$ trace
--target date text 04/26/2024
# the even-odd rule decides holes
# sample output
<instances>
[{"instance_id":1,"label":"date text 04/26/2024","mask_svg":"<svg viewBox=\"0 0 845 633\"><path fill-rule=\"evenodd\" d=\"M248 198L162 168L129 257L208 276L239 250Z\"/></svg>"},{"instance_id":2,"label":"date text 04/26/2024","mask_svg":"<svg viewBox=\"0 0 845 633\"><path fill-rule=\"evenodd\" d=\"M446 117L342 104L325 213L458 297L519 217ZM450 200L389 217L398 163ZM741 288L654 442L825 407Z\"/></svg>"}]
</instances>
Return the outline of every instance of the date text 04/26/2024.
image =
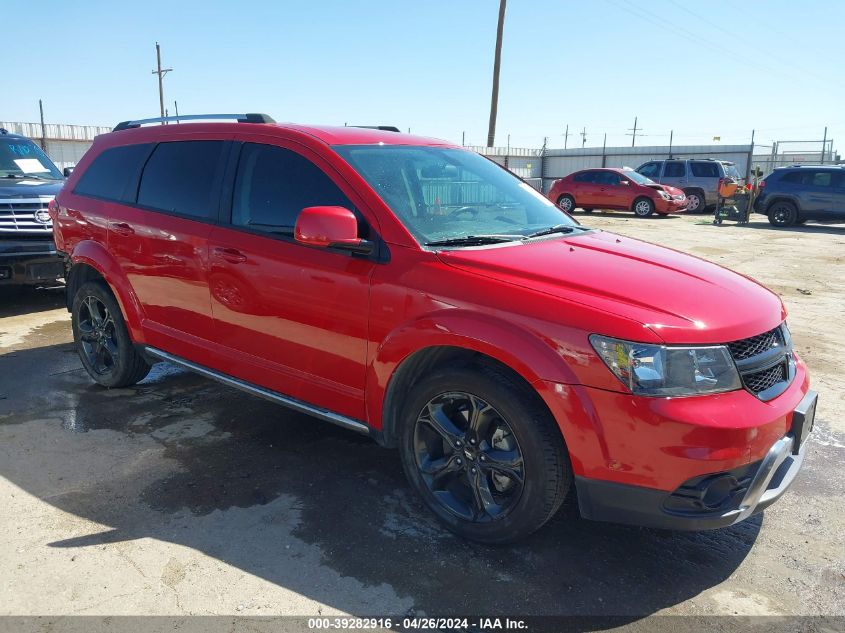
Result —
<instances>
[{"instance_id":1,"label":"date text 04/26/2024","mask_svg":"<svg viewBox=\"0 0 845 633\"><path fill-rule=\"evenodd\" d=\"M491 630L527 630L527 624L524 620L508 618L442 618L430 617L400 618L360 618L340 617L338 618L308 618L308 626L309 630L379 630L397 627L401 630L464 630L468 629Z\"/></svg>"}]
</instances>

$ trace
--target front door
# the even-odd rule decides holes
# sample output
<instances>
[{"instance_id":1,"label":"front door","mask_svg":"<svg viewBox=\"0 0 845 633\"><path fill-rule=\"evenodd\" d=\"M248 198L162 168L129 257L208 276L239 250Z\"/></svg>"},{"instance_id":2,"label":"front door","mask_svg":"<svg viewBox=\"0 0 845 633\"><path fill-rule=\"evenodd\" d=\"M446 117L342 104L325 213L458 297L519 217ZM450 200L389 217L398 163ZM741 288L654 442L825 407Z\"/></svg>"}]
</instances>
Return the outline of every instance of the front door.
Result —
<instances>
[{"instance_id":1,"label":"front door","mask_svg":"<svg viewBox=\"0 0 845 633\"><path fill-rule=\"evenodd\" d=\"M241 146L237 170L234 178L230 221L214 228L209 239L209 281L217 341L241 378L278 392L357 419L365 419L364 396L370 279L376 263L369 258L301 245L293 239L295 220L303 207L327 205L357 209L340 187L341 178L325 163L307 150L249 141ZM369 226L361 219L361 237L371 238Z\"/></svg>"}]
</instances>

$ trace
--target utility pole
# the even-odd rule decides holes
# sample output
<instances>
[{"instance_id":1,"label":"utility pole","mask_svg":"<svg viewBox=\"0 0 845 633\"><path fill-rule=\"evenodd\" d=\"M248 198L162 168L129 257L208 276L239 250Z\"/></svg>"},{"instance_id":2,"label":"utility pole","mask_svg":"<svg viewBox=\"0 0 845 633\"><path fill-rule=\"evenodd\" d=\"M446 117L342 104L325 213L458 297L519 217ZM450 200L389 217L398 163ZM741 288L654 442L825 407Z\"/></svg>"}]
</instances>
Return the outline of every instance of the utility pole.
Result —
<instances>
[{"instance_id":1,"label":"utility pole","mask_svg":"<svg viewBox=\"0 0 845 633\"><path fill-rule=\"evenodd\" d=\"M172 68L168 68L162 69L161 64L160 46L158 42L156 42L157 66L157 70L153 70L151 74L158 74L158 79L160 108L161 117L164 118L165 114L163 90L163 78L166 73L172 71Z\"/></svg>"},{"instance_id":2,"label":"utility pole","mask_svg":"<svg viewBox=\"0 0 845 633\"><path fill-rule=\"evenodd\" d=\"M669 151L669 159L673 158L672 152L673 144L673 130L670 130Z\"/></svg>"},{"instance_id":3,"label":"utility pole","mask_svg":"<svg viewBox=\"0 0 845 633\"><path fill-rule=\"evenodd\" d=\"M582 148L585 147L586 139L586 129L585 126L580 134L582 137Z\"/></svg>"},{"instance_id":4,"label":"utility pole","mask_svg":"<svg viewBox=\"0 0 845 633\"><path fill-rule=\"evenodd\" d=\"M179 116L178 105L177 101L174 100L175 115L177 119L177 125L179 122Z\"/></svg>"},{"instance_id":5,"label":"utility pole","mask_svg":"<svg viewBox=\"0 0 845 633\"><path fill-rule=\"evenodd\" d=\"M628 130L632 130L632 134L625 134L627 135L631 135L632 137L632 147L636 146L635 145L635 142L637 131L642 131L642 128L638 128L637 125L638 118L635 115L634 127Z\"/></svg>"},{"instance_id":6,"label":"utility pole","mask_svg":"<svg viewBox=\"0 0 845 633\"><path fill-rule=\"evenodd\" d=\"M462 134L462 146L465 146L465 131L463 131Z\"/></svg>"},{"instance_id":7,"label":"utility pole","mask_svg":"<svg viewBox=\"0 0 845 633\"><path fill-rule=\"evenodd\" d=\"M822 145L821 164L824 164L825 160L826 147L827 143L827 133L828 129L826 125L824 129L824 134L823 138Z\"/></svg>"},{"instance_id":8,"label":"utility pole","mask_svg":"<svg viewBox=\"0 0 845 633\"><path fill-rule=\"evenodd\" d=\"M44 119L44 114L42 100L39 98L40 121L41 125L41 142L40 140L41 149L46 152L46 131Z\"/></svg>"},{"instance_id":9,"label":"utility pole","mask_svg":"<svg viewBox=\"0 0 845 633\"><path fill-rule=\"evenodd\" d=\"M564 149L567 149L568 138L569 134L569 127L567 123L564 138Z\"/></svg>"},{"instance_id":10,"label":"utility pole","mask_svg":"<svg viewBox=\"0 0 845 633\"><path fill-rule=\"evenodd\" d=\"M506 0L500 0L498 20L496 46L495 51L493 80L490 115L488 131L487 146L490 147L494 146L495 133L497 114L501 57L502 39L506 5Z\"/></svg>"}]
</instances>

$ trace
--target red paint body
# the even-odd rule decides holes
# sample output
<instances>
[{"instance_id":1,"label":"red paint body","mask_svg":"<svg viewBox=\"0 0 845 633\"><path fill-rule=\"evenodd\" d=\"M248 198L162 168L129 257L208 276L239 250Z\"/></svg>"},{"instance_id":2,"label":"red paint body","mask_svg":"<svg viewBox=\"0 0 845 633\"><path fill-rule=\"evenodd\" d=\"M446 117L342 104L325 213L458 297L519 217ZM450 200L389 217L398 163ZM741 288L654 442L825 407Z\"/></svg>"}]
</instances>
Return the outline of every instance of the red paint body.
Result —
<instances>
[{"instance_id":1,"label":"red paint body","mask_svg":"<svg viewBox=\"0 0 845 633\"><path fill-rule=\"evenodd\" d=\"M621 169L603 168L596 168L575 172L554 182L548 194L549 199L557 204L563 194L574 197L577 207L588 209L602 209L631 210L636 200L643 197L650 199L654 204L654 212L665 215L685 211L688 203L683 191L674 187L656 184L652 186L640 184L630 178L630 171ZM618 175L624 184L601 184L589 182L578 182L577 176L586 172L608 172ZM657 192L661 189L673 198L667 201Z\"/></svg>"},{"instance_id":2,"label":"red paint body","mask_svg":"<svg viewBox=\"0 0 845 633\"><path fill-rule=\"evenodd\" d=\"M432 346L454 346L483 353L509 366L535 387L555 417L568 446L575 475L670 490L692 476L727 469L756 460L789 429L793 409L808 389L808 377L800 360L796 378L783 395L764 403L745 391L684 398L633 397L601 361L587 341L591 333L637 341L660 343L724 343L764 333L784 321L785 310L778 296L749 279L708 262L672 250L603 232L567 235L514 246L437 251L421 247L370 186L330 146L340 144L449 145L440 141L367 129L212 123L130 129L98 137L60 194L53 212L57 246L76 264L85 263L99 271L116 293L134 342L156 347L201 365L361 421L376 430L382 429L385 398L393 375L410 354ZM76 181L97 154L111 146L177 138L256 141L295 150L319 166L342 190L387 245L390 259L377 261L255 234L229 225L194 221L74 195Z\"/></svg>"}]
</instances>

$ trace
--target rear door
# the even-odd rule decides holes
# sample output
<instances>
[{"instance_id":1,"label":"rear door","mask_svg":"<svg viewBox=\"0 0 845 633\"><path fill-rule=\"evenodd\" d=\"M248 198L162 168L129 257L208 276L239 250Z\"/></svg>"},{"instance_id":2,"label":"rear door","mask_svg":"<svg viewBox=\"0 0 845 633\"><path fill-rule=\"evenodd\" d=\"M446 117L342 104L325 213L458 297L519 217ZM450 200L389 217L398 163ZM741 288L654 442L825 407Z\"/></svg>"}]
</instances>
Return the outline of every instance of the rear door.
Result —
<instances>
[{"instance_id":1,"label":"rear door","mask_svg":"<svg viewBox=\"0 0 845 633\"><path fill-rule=\"evenodd\" d=\"M307 247L292 239L298 212L309 206L344 206L359 215L359 235L371 240L374 234L351 198L355 194L333 169L317 155L296 144L258 136L246 138L240 150L231 196L231 219L213 230L210 240L210 282L216 339L239 377L281 393L357 419L365 418L364 397L370 277L376 265L373 259L332 250Z\"/></svg>"},{"instance_id":2,"label":"rear door","mask_svg":"<svg viewBox=\"0 0 845 633\"><path fill-rule=\"evenodd\" d=\"M108 235L109 248L124 271L142 309L142 327L147 341L150 345L199 362L207 362L205 351L214 334L207 277L207 240L219 211L219 194L230 141L214 137L158 143L151 152L135 185L134 204L116 205L109 220Z\"/></svg>"},{"instance_id":3,"label":"rear door","mask_svg":"<svg viewBox=\"0 0 845 633\"><path fill-rule=\"evenodd\" d=\"M717 202L717 194L719 189L720 171L719 164L715 161L709 161L693 160L688 163L689 173L687 178L688 186L704 190L708 205Z\"/></svg>"},{"instance_id":4,"label":"rear door","mask_svg":"<svg viewBox=\"0 0 845 633\"><path fill-rule=\"evenodd\" d=\"M576 206L582 208L591 208L598 202L598 191L599 187L596 181L597 175L599 172L588 170L573 175L573 183L574 195L576 202Z\"/></svg>"}]
</instances>

